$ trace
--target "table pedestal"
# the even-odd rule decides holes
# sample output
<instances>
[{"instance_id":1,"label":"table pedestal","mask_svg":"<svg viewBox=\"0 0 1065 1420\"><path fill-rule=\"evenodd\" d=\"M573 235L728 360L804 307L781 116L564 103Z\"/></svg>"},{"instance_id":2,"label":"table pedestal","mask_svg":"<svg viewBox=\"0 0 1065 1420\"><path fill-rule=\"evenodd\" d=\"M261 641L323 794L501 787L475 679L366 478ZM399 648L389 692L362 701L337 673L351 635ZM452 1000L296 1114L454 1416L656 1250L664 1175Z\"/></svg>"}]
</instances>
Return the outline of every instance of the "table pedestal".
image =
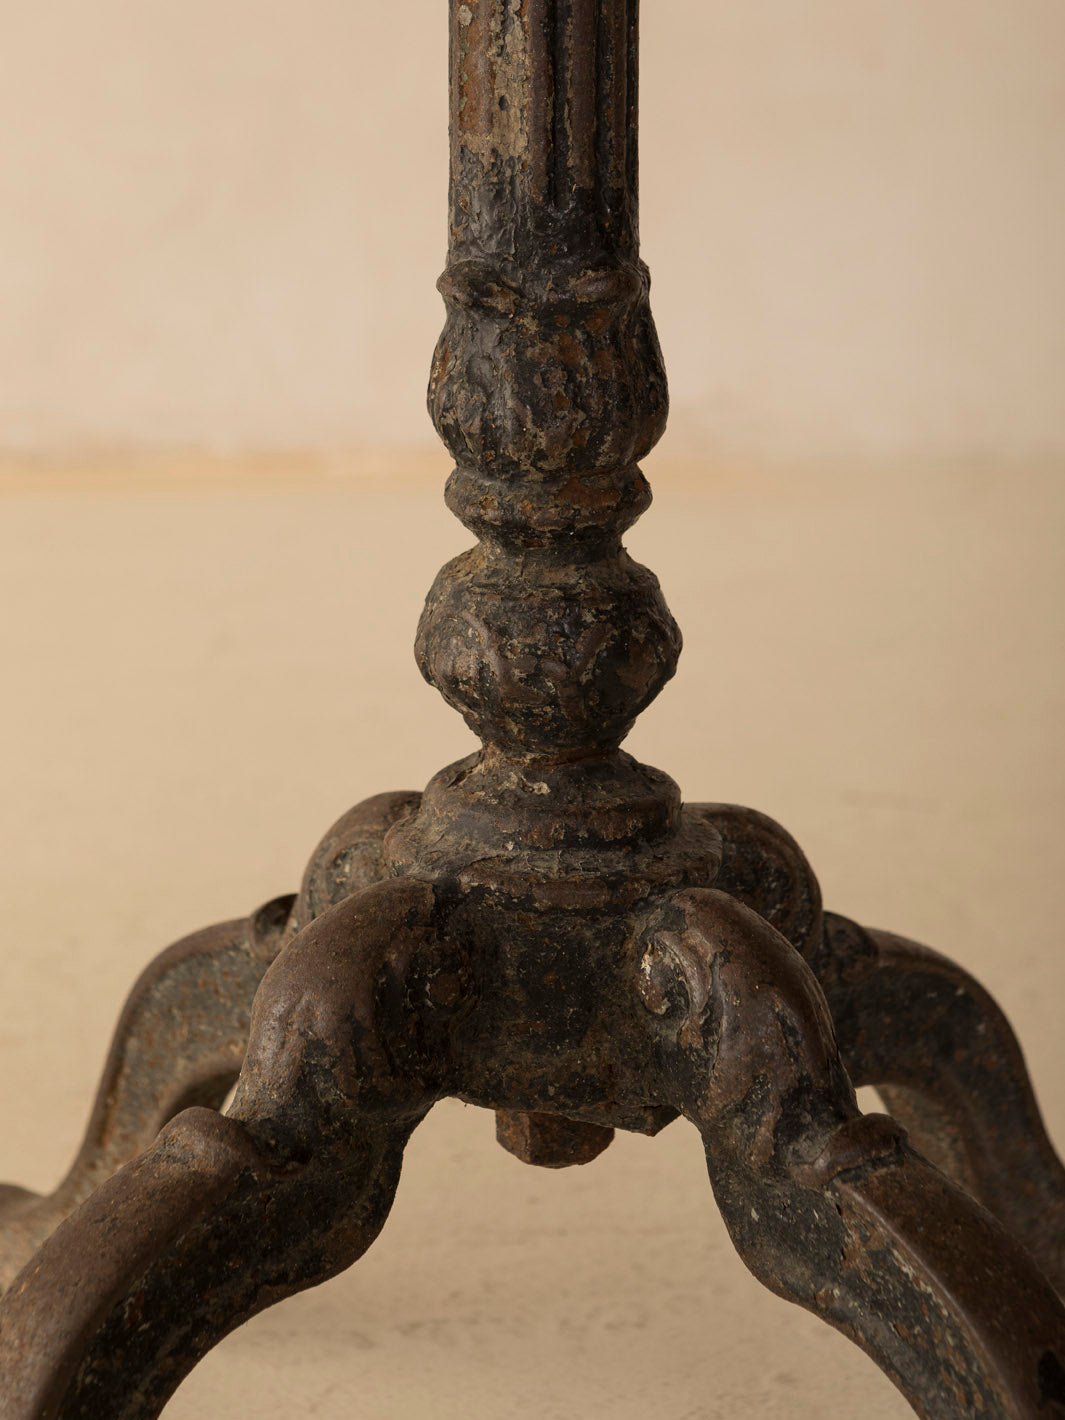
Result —
<instances>
[{"instance_id":1,"label":"table pedestal","mask_svg":"<svg viewBox=\"0 0 1065 1420\"><path fill-rule=\"evenodd\" d=\"M681 640L654 576L627 556L620 538L651 501L639 463L663 433L668 397L637 237L637 0L451 0L451 249L441 285L448 313L428 392L433 421L456 461L446 499L478 543L443 569L429 594L416 641L421 670L481 737L481 752L440 772L423 793L382 794L347 813L313 853L300 893L179 942L147 969L125 1006L84 1145L67 1179L49 1199L11 1187L0 1194L0 1413L8 1420L153 1418L205 1351L254 1313L351 1265L377 1237L391 1206L406 1140L437 1099L450 1095L497 1111L499 1142L532 1165L586 1164L622 1129L654 1134L682 1115L701 1132L713 1190L742 1259L766 1286L814 1311L863 1346L926 1420L1054 1420L1065 1409L1065 1187L1008 1024L985 990L950 962L915 944L823 912L817 882L795 841L762 814L721 804L683 805L675 783L620 750L633 721L675 671ZM853 1086L876 1085L890 1114L862 1115Z\"/></svg>"}]
</instances>

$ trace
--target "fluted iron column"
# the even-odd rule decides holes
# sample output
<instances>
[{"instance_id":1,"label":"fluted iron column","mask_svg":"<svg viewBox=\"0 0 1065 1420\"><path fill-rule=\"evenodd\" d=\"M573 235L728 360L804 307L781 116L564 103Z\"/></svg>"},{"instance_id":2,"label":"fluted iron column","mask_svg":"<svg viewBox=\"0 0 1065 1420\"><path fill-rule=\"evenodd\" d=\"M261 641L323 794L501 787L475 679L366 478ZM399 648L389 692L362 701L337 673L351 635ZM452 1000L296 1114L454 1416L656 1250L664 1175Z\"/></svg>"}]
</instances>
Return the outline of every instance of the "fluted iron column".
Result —
<instances>
[{"instance_id":1,"label":"fluted iron column","mask_svg":"<svg viewBox=\"0 0 1065 1420\"><path fill-rule=\"evenodd\" d=\"M479 774L512 783L516 766L610 761L618 801L633 809L619 837L667 829L674 819L674 786L616 752L633 721L674 673L681 640L653 575L622 551L620 536L650 503L650 491L637 464L663 433L667 409L666 379L649 306L649 278L637 250L637 5L626 0L452 0L450 247L441 286L448 318L434 358L428 401L436 427L457 463L446 492L449 506L480 539L478 547L444 567L430 595L417 639L420 668L486 743ZM588 778L572 767L568 780L575 800Z\"/></svg>"}]
</instances>

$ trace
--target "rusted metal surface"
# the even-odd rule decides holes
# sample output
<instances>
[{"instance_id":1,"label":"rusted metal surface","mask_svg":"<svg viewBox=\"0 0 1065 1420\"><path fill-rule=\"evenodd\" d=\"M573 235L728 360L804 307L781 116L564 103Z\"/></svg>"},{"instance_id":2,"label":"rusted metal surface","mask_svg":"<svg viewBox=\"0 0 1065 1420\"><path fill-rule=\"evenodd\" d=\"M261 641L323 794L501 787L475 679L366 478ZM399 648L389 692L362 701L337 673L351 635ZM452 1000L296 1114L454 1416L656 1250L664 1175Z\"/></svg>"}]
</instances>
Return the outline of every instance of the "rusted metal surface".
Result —
<instances>
[{"instance_id":1,"label":"rusted metal surface","mask_svg":"<svg viewBox=\"0 0 1065 1420\"><path fill-rule=\"evenodd\" d=\"M164 1124L184 1109L198 1105L219 1109L237 1078L244 1056L253 999L269 960L280 947L292 899L281 899L254 918L225 923L196 933L171 947L149 966L134 987L120 1017L83 1141L69 1172L51 1195L42 1196L15 1188L0 1190L0 1290L6 1287L40 1244L69 1213L131 1158L150 1145Z\"/></svg>"},{"instance_id":2,"label":"rusted metal surface","mask_svg":"<svg viewBox=\"0 0 1065 1420\"><path fill-rule=\"evenodd\" d=\"M1046 1379L1061 1360L1065 1311L1026 1250L981 1207L910 1148L903 1127L887 1116L859 1114L823 993L807 961L759 916L719 889L679 893L651 917L641 962L645 1006L660 1022L663 1076L704 1138L711 1182L730 1233L746 1264L768 1287L816 1312L857 1341L898 1385L921 1416L1046 1416L1065 1403Z\"/></svg>"},{"instance_id":3,"label":"rusted metal surface","mask_svg":"<svg viewBox=\"0 0 1065 1420\"><path fill-rule=\"evenodd\" d=\"M503 1148L525 1163L540 1167L559 1168L590 1163L600 1156L613 1140L615 1130L553 1114L498 1110L496 1114L496 1138Z\"/></svg>"},{"instance_id":4,"label":"rusted metal surface","mask_svg":"<svg viewBox=\"0 0 1065 1420\"><path fill-rule=\"evenodd\" d=\"M118 1169L151 1144L167 1121L191 1106L220 1108L238 1078L248 1039L252 1004L266 968L295 931L325 906L380 878L383 834L418 796L386 793L357 806L328 832L310 860L301 894L275 899L248 917L206 928L169 947L148 966L133 988L119 1018L84 1138L70 1170L52 1194L42 1196L12 1185L0 1186L0 1293L60 1222Z\"/></svg>"},{"instance_id":5,"label":"rusted metal surface","mask_svg":"<svg viewBox=\"0 0 1065 1420\"><path fill-rule=\"evenodd\" d=\"M817 881L796 843L764 815L725 805L683 805L675 783L620 750L629 726L674 672L681 641L654 576L628 558L620 539L651 498L638 464L662 432L668 400L636 236L636 0L451 0L451 240L442 289L448 320L433 363L429 407L456 464L446 499L479 541L437 576L417 634L419 666L482 738L483 751L440 772L422 794L385 795L346 814L315 851L296 902L273 914L277 935L247 954L268 967L254 999L246 1057L230 1112L187 1108L54 1231L0 1302L0 1414L7 1420L148 1420L210 1346L254 1313L351 1265L374 1240L390 1209L407 1137L441 1096L495 1109L500 1142L524 1161L550 1168L591 1161L619 1128L653 1134L682 1115L700 1129L714 1191L740 1255L766 1286L817 1313L862 1346L927 1420L1054 1420L1065 1416L1065 1312L1041 1266L1060 1280L1065 1184L1043 1132L1015 1041L990 998L953 967L909 944L823 914ZM899 1118L859 1113L851 1080L877 1084ZM260 943L261 932L229 926L206 943ZM169 1115L172 1102L142 1112L145 1132ZM134 1128L122 1151L145 1143Z\"/></svg>"},{"instance_id":6,"label":"rusted metal surface","mask_svg":"<svg viewBox=\"0 0 1065 1420\"><path fill-rule=\"evenodd\" d=\"M1021 1049L1001 1009L979 983L944 956L891 933L862 930L844 919L829 914L824 944L822 977L849 1072L856 1085L874 1084L889 1111L905 1125L915 1146L980 1201L1027 1246L1059 1293L1065 1297L1065 1172L1049 1141L1028 1078Z\"/></svg>"}]
</instances>

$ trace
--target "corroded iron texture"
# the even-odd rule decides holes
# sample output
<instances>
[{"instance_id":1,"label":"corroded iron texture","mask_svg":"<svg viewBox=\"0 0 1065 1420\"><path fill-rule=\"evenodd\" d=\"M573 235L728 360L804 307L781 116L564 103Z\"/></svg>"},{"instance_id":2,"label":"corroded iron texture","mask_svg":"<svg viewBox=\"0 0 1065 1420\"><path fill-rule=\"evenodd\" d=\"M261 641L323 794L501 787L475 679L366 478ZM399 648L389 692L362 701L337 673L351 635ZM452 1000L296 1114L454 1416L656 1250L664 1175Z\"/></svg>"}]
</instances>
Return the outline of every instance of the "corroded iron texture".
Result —
<instances>
[{"instance_id":1,"label":"corroded iron texture","mask_svg":"<svg viewBox=\"0 0 1065 1420\"><path fill-rule=\"evenodd\" d=\"M1003 1013L983 987L951 961L915 943L883 931L864 932L854 924L830 914L825 938L823 978L844 1056L855 1085L874 1084L889 1111L905 1125L916 1147L973 1195L1027 1246L1059 1293L1065 1297L1065 1170L1049 1142L1027 1075L1020 1047Z\"/></svg>"},{"instance_id":2,"label":"corroded iron texture","mask_svg":"<svg viewBox=\"0 0 1065 1420\"><path fill-rule=\"evenodd\" d=\"M247 1045L253 999L268 965L299 928L327 906L380 878L382 839L397 817L419 799L417 795L383 794L356 806L329 831L311 858L300 895L277 898L248 917L198 931L167 949L147 967L133 988L119 1018L83 1141L71 1168L52 1194L42 1196L14 1186L0 1186L0 1292L7 1288L21 1268L60 1222L122 1166L151 1144L166 1123L184 1110L196 1106L219 1109L239 1076Z\"/></svg>"},{"instance_id":3,"label":"corroded iron texture","mask_svg":"<svg viewBox=\"0 0 1065 1420\"><path fill-rule=\"evenodd\" d=\"M484 3L452 4L451 216L449 261L440 283L448 318L433 363L428 400L435 425L457 464L447 489L448 504L481 541L444 568L430 593L417 637L421 670L485 742L500 779L512 773L508 761L608 756L675 670L681 639L653 576L624 553L619 537L651 501L637 464L662 434L667 408L666 382L636 241L634 17L626 5Z\"/></svg>"},{"instance_id":4,"label":"corroded iron texture","mask_svg":"<svg viewBox=\"0 0 1065 1420\"><path fill-rule=\"evenodd\" d=\"M731 805L683 805L675 783L620 750L631 723L674 673L681 640L653 575L627 557L620 538L651 500L638 463L662 433L668 400L636 232L636 0L451 0L451 249L441 285L448 316L430 377L429 409L455 461L447 502L479 540L437 576L417 633L420 669L481 736L482 751L440 772L422 794L385 795L346 814L316 849L297 898L179 944L133 993L98 1107L124 1121L111 1138L94 1124L72 1184L47 1205L9 1198L3 1257L16 1258L98 1183L21 1271L0 1303L0 1415L10 1420L150 1420L209 1347L254 1313L351 1265L375 1239L391 1207L407 1138L444 1095L496 1110L498 1140L523 1161L548 1168L590 1163L620 1128L654 1134L682 1115L701 1132L712 1186L739 1254L764 1285L818 1314L865 1349L926 1420L1061 1420L1065 1415L1065 1312L1051 1282L1063 1285L1065 1176L1046 1139L1014 1037L979 985L924 949L823 913L818 883L797 844L769 818ZM179 1108L210 1087L216 1105L248 1042L231 1109ZM860 1114L852 1083L877 1084L893 1116ZM177 1007L197 1038L154 1033ZM23 1206L43 1220L32 1238L12 1220Z\"/></svg>"},{"instance_id":5,"label":"corroded iron texture","mask_svg":"<svg viewBox=\"0 0 1065 1420\"><path fill-rule=\"evenodd\" d=\"M58 1224L121 1166L152 1143L161 1128L184 1109L198 1105L219 1109L236 1080L243 1060L253 999L269 961L279 948L292 899L281 899L250 919L220 924L182 940L155 960L136 983L120 1018L82 1145L68 1173L51 1195L42 1196L15 1188L0 1189L0 1290L6 1286Z\"/></svg>"}]
</instances>

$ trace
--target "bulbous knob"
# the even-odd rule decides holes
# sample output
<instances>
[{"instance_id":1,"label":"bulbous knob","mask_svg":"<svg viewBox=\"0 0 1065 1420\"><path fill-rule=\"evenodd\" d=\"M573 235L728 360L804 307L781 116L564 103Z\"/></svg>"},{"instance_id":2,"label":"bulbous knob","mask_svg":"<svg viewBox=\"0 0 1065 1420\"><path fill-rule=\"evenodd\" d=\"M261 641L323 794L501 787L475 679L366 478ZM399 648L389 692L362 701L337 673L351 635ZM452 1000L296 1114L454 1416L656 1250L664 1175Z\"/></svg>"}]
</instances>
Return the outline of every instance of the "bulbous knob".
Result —
<instances>
[{"instance_id":1,"label":"bulbous knob","mask_svg":"<svg viewBox=\"0 0 1065 1420\"><path fill-rule=\"evenodd\" d=\"M456 558L442 570L429 595L417 634L416 653L423 674L463 716L478 737L512 752L542 754L614 748L675 671L682 639L662 596L656 576L621 552L591 563L577 566L495 557L480 546Z\"/></svg>"}]
</instances>

